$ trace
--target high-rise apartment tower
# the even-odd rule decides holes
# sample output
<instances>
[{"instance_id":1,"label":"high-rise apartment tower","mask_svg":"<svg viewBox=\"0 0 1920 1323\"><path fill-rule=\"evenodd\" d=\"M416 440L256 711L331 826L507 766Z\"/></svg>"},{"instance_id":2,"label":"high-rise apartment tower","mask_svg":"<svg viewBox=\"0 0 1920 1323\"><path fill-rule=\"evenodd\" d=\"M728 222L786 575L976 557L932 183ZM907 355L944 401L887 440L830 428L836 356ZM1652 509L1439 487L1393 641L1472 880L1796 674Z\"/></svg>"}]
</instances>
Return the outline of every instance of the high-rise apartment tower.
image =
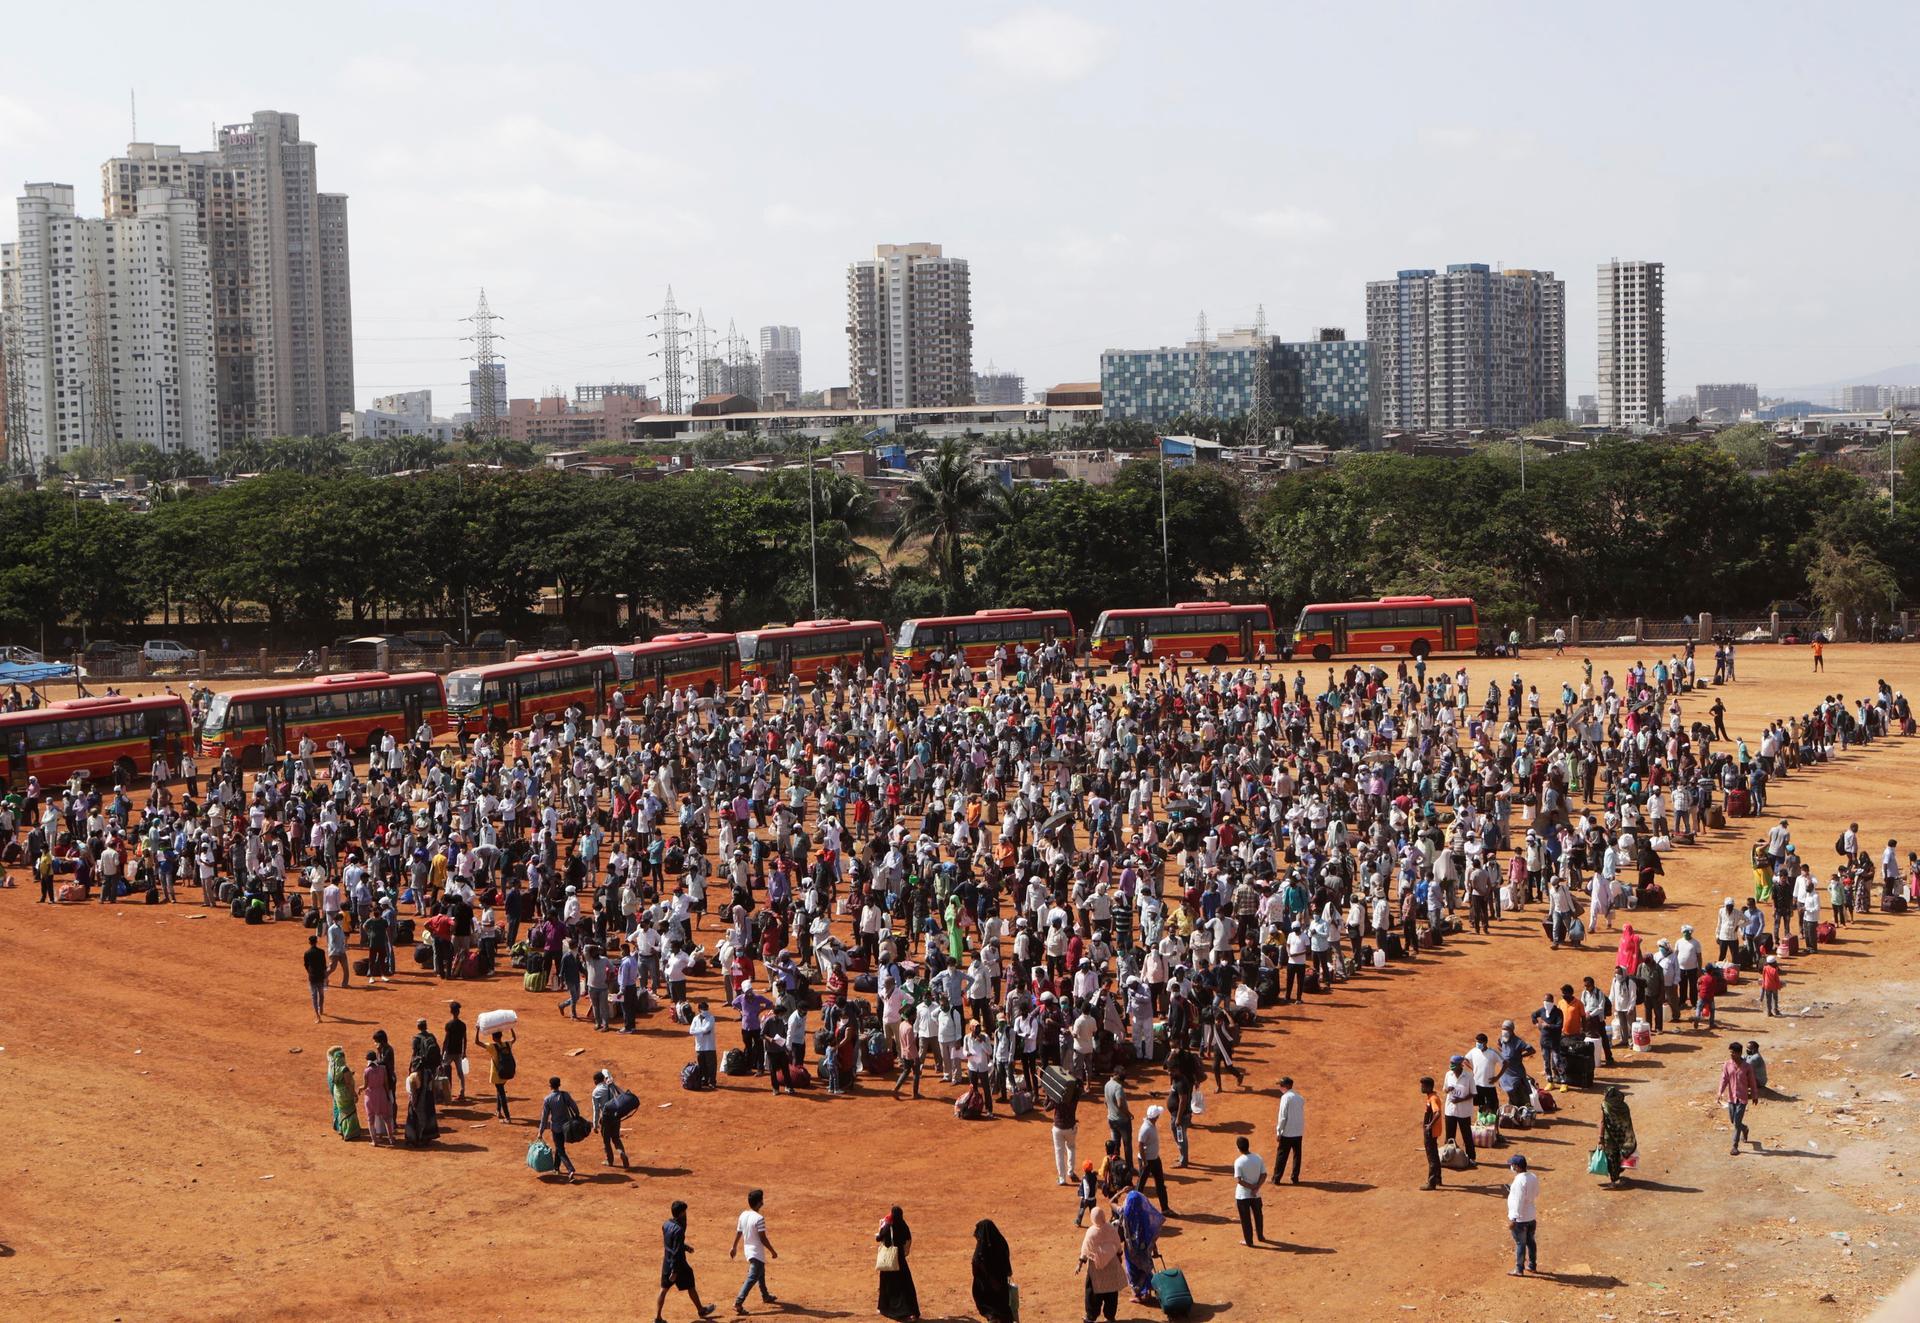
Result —
<instances>
[{"instance_id":1,"label":"high-rise apartment tower","mask_svg":"<svg viewBox=\"0 0 1920 1323\"><path fill-rule=\"evenodd\" d=\"M959 405L973 402L969 265L964 259L945 257L939 244L877 245L873 259L854 262L848 267L848 353L855 408L880 408Z\"/></svg>"},{"instance_id":2,"label":"high-rise apartment tower","mask_svg":"<svg viewBox=\"0 0 1920 1323\"><path fill-rule=\"evenodd\" d=\"M1665 425L1663 263L1613 260L1598 266L1598 347L1597 404L1599 425L1626 429L1649 429Z\"/></svg>"}]
</instances>

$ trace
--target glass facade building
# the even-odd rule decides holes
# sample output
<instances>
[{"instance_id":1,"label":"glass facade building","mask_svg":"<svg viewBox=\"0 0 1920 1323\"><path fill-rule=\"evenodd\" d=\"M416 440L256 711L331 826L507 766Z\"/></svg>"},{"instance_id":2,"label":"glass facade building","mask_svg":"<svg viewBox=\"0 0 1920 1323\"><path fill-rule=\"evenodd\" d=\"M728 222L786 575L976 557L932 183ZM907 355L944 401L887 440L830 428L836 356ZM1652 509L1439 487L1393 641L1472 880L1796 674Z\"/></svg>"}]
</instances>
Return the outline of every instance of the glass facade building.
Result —
<instances>
[{"instance_id":1,"label":"glass facade building","mask_svg":"<svg viewBox=\"0 0 1920 1323\"><path fill-rule=\"evenodd\" d=\"M1266 372L1275 424L1291 418L1332 414L1348 421L1357 438L1365 435L1369 388L1370 355L1368 342L1339 339L1295 342L1237 334L1208 346L1208 376L1214 417L1240 417L1252 411L1256 374ZM1138 419L1161 426L1196 410L1196 373L1200 352L1197 346L1105 351L1101 358L1102 414L1109 419Z\"/></svg>"}]
</instances>

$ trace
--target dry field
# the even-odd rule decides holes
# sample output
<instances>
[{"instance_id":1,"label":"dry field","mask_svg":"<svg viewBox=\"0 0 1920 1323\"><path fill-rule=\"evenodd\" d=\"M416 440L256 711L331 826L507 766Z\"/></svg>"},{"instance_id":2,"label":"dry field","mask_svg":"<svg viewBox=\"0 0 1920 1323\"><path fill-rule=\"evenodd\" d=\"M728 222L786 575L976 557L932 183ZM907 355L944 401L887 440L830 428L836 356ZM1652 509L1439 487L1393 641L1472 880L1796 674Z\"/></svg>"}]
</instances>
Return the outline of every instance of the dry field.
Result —
<instances>
[{"instance_id":1,"label":"dry field","mask_svg":"<svg viewBox=\"0 0 1920 1323\"><path fill-rule=\"evenodd\" d=\"M914 1104L864 1079L853 1097L773 1097L749 1079L697 1096L676 1086L690 1041L660 1018L629 1039L554 1016L555 996L526 994L515 975L448 987L408 968L393 984L331 993L331 1022L313 1025L299 959L306 931L291 924L248 929L198 905L39 908L25 885L0 893L0 1110L15 1141L0 1165L0 1312L11 1319L651 1318L662 1220L672 1199L688 1200L702 1292L727 1315L742 1265L725 1257L745 1189L763 1185L778 1258L770 1278L789 1318L873 1318L872 1229L890 1203L904 1204L916 1230L915 1269L928 1318L969 1318L971 1226L991 1215L1008 1235L1029 1321L1079 1319L1073 1200L1054 1185L1045 1116L964 1125L952 1118L947 1087ZM1550 952L1531 911L1399 968L1359 976L1325 997L1266 1013L1243 1047L1249 1087L1210 1099L1189 1170L1171 1174L1176 1214L1161 1247L1190 1276L1202 1318L1549 1320L1862 1319L1908 1270L1920 1245L1920 1138L1915 1084L1920 916L1863 918L1835 948L1788 962L1785 1019L1765 1021L1750 982L1722 1003L1721 1031L1669 1033L1598 1078L1629 1087L1641 1144L1639 1180L1615 1193L1585 1174L1599 1090L1569 1094L1562 1114L1516 1140L1542 1178L1540 1279L1510 1280L1501 1175L1492 1165L1424 1193L1415 1080L1561 983L1611 973L1611 940ZM484 1104L443 1112L446 1142L419 1152L343 1143L331 1132L322 1065L332 1043L358 1062L374 1028L385 1025L403 1055L416 1016L443 1021L450 993L472 1014L500 1005L522 1014L515 1112L529 1118L549 1073L584 1099L592 1070L608 1062L643 1101L626 1131L633 1172L602 1169L596 1139L574 1149L586 1180L570 1188L535 1178L522 1163L532 1126L497 1124ZM1773 804L1820 867L1839 828L1857 819L1864 840L1920 844L1920 742L1889 739L1776 785ZM1823 692L1920 687L1920 647L1833 647L1820 677L1802 648L1744 648L1739 682L1722 690L1736 734L1805 708ZM1276 1078L1290 1073L1306 1101L1305 1180L1268 1198L1268 1247L1241 1247L1227 1171L1241 1133L1271 1160ZM1650 941L1692 921L1706 933L1720 896L1746 891L1750 819L1669 858L1669 908L1637 916ZM1712 1096L1731 1036L1761 1040L1779 1093L1749 1118L1766 1151L1729 1158L1726 1123ZM1531 657L1520 668L1550 696L1579 666L1576 655ZM1603 650L1595 666L1625 666L1628 652ZM1498 666L1471 663L1477 693ZM1123 1302L1123 1319L1160 1316ZM1103 1130L1086 1108L1083 1140Z\"/></svg>"}]
</instances>

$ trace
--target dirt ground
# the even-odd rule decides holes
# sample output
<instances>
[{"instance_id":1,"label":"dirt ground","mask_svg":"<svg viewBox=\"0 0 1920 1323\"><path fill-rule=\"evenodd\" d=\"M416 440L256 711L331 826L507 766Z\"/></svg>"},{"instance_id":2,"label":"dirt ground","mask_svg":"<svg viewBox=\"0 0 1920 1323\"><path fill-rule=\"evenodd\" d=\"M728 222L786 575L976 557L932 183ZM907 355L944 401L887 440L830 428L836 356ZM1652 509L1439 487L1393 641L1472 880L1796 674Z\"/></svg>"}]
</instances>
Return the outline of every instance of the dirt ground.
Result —
<instances>
[{"instance_id":1,"label":"dirt ground","mask_svg":"<svg viewBox=\"0 0 1920 1323\"><path fill-rule=\"evenodd\" d=\"M1072 1196L1053 1184L1047 1119L955 1122L947 1086L914 1104L864 1079L852 1098L770 1096L751 1079L699 1096L676 1086L691 1043L663 1018L630 1039L548 1015L557 998L525 993L516 974L449 988L408 968L393 984L331 992L329 1023L313 1025L299 959L306 930L288 924L248 929L199 905L38 908L28 885L0 893L0 1115L14 1140L0 1166L0 1312L11 1318L650 1318L667 1204L685 1198L703 1295L727 1316L743 1265L725 1254L747 1187L766 1187L777 1312L804 1320L873 1318L872 1230L889 1203L903 1204L916 1230L913 1264L927 1318L968 1319L971 1227L990 1215L1008 1235L1027 1320L1080 1318ZM1364 974L1304 1006L1267 1011L1242 1048L1250 1088L1212 1097L1194 1136L1195 1168L1170 1174L1175 1212L1161 1248L1190 1277L1201 1318L1559 1320L1864 1318L1912 1266L1920 1239L1920 1112L1914 1109L1920 915L1864 917L1836 947L1788 962L1784 1019L1765 1021L1750 982L1721 1003L1722 1030L1669 1033L1597 1078L1629 1087L1642 1154L1638 1180L1614 1193L1584 1173L1600 1091L1565 1094L1565 1111L1515 1141L1542 1178L1539 1279L1510 1280L1501 1165L1456 1175L1442 1192L1423 1193L1415 1080L1561 983L1610 974L1612 940L1550 952L1532 910L1400 968ZM375 1027L385 1026L402 1052L418 1015L442 1022L450 994L472 1015L496 1006L521 1012L515 1114L530 1118L549 1073L584 1100L592 1070L609 1063L643 1103L626 1130L632 1172L602 1169L596 1140L575 1148L586 1180L572 1189L534 1177L522 1163L533 1126L497 1124L484 1104L444 1112L445 1142L419 1153L343 1143L330 1130L323 1057L338 1042L357 1064ZM1775 785L1772 804L1819 866L1846 821L1859 821L1863 841L1920 840L1920 742L1888 739ZM1831 647L1823 678L1802 648L1744 648L1738 682L1722 689L1736 734L1804 709L1823 692L1920 687L1920 647ZM1305 1180L1267 1199L1268 1246L1241 1247L1228 1174L1236 1134L1272 1159L1276 1078L1290 1073L1306 1102ZM1750 819L1668 857L1669 908L1636 916L1649 939L1708 924L1721 895L1746 893ZM1777 1096L1749 1116L1764 1152L1728 1157L1726 1119L1712 1102L1725 1045L1735 1035L1763 1043ZM1549 696L1579 665L1576 655L1531 657L1520 667ZM1470 663L1476 693L1509 664ZM1086 1108L1081 1137L1097 1146L1098 1108ZM1613 649L1594 653L1597 669L1633 660ZM1122 1319L1161 1316L1123 1301Z\"/></svg>"}]
</instances>

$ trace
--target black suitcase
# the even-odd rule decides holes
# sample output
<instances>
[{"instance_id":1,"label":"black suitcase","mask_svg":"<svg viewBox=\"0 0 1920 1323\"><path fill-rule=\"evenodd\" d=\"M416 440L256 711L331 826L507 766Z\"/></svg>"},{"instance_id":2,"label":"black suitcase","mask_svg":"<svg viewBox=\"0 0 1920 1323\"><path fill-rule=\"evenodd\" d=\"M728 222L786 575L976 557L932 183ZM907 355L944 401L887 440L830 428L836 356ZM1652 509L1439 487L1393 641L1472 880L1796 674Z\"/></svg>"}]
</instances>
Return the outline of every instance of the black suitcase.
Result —
<instances>
[{"instance_id":1,"label":"black suitcase","mask_svg":"<svg viewBox=\"0 0 1920 1323\"><path fill-rule=\"evenodd\" d=\"M1594 1050L1591 1042L1582 1039L1577 1041L1563 1043L1562 1050L1565 1061L1566 1082L1572 1087L1585 1088L1592 1087L1594 1078Z\"/></svg>"},{"instance_id":2,"label":"black suitcase","mask_svg":"<svg viewBox=\"0 0 1920 1323\"><path fill-rule=\"evenodd\" d=\"M414 941L415 921L411 918L398 918L395 923L395 945L409 945Z\"/></svg>"},{"instance_id":3,"label":"black suitcase","mask_svg":"<svg viewBox=\"0 0 1920 1323\"><path fill-rule=\"evenodd\" d=\"M1404 949L1399 933L1395 931L1387 931L1380 934L1381 948L1390 960L1397 960L1404 957Z\"/></svg>"}]
</instances>

